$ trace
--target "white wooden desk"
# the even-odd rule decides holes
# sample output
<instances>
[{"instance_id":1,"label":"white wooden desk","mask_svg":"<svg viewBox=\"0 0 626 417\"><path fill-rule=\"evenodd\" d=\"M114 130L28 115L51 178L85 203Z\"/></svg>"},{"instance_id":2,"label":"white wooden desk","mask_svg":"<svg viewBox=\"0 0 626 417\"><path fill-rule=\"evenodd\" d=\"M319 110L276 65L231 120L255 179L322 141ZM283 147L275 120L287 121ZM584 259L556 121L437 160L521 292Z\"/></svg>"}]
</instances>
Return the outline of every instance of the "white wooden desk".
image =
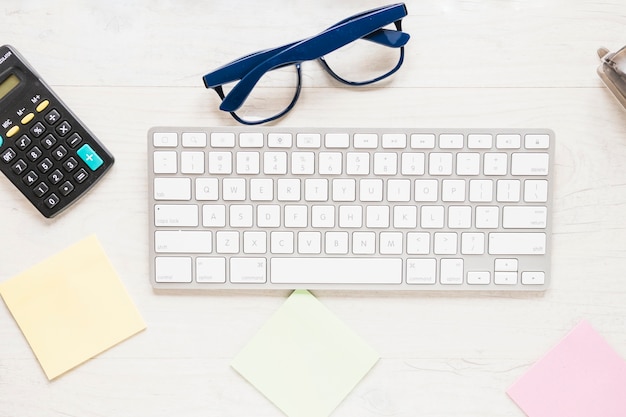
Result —
<instances>
[{"instance_id":1,"label":"white wooden desk","mask_svg":"<svg viewBox=\"0 0 626 417\"><path fill-rule=\"evenodd\" d=\"M377 87L357 90L338 86L314 63L304 64L305 88L295 109L279 126L551 127L557 136L552 288L542 295L351 294L315 293L322 302L380 353L381 360L332 415L335 417L408 416L524 416L504 391L582 318L587 319L626 358L626 113L596 76L597 48L604 45L614 51L626 43L626 3L622 0L513 0L509 1L409 0L404 29L411 34L405 65L391 80ZM233 358L285 299L288 293L155 294L148 281L147 236L146 132L151 125L234 125L234 120L218 110L216 95L202 86L202 74L244 54L311 35L353 13L384 4L378 1L240 1L160 0L91 2L30 0L3 3L0 7L0 42L13 44L117 157L116 165L104 180L79 203L54 221L44 220L4 178L0 179L0 281L5 280L90 234L96 233L148 325L147 330L50 383L4 304L0 303L0 417L111 416L282 416L280 412L228 365Z\"/></svg>"}]
</instances>

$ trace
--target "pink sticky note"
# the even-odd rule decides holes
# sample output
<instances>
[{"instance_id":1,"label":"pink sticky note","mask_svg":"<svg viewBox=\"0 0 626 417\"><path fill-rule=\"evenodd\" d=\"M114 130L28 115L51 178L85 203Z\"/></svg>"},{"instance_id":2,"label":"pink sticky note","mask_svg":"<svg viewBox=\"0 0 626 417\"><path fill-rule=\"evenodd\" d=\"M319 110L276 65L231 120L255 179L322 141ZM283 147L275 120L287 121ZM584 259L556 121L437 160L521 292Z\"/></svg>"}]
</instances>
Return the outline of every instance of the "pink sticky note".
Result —
<instances>
[{"instance_id":1,"label":"pink sticky note","mask_svg":"<svg viewBox=\"0 0 626 417\"><path fill-rule=\"evenodd\" d=\"M582 321L554 348L540 360L506 392L529 417L626 417L626 363L592 327L588 322Z\"/></svg>"}]
</instances>

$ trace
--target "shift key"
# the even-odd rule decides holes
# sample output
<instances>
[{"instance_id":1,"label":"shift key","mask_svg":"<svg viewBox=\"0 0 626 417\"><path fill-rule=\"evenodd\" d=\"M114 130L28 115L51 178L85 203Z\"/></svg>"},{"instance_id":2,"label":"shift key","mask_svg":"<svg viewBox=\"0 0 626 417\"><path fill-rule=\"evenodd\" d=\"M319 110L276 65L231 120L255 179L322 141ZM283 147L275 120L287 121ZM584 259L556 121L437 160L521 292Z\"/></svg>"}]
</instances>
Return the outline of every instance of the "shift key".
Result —
<instances>
[{"instance_id":1,"label":"shift key","mask_svg":"<svg viewBox=\"0 0 626 417\"><path fill-rule=\"evenodd\" d=\"M489 244L488 253L494 255L541 255L546 253L546 233L489 233Z\"/></svg>"}]
</instances>

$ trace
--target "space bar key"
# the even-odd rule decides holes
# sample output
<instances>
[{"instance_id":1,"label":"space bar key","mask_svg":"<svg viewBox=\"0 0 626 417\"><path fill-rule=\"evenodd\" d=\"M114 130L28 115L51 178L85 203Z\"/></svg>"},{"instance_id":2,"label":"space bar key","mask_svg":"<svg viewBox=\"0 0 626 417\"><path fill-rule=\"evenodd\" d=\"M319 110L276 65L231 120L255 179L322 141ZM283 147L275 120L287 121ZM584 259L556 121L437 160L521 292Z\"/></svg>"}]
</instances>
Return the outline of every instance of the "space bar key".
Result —
<instances>
[{"instance_id":1,"label":"space bar key","mask_svg":"<svg viewBox=\"0 0 626 417\"><path fill-rule=\"evenodd\" d=\"M398 258L303 258L295 257L293 258L272 258L270 262L270 277L272 283L284 284L400 284L402 280L402 259Z\"/></svg>"}]
</instances>

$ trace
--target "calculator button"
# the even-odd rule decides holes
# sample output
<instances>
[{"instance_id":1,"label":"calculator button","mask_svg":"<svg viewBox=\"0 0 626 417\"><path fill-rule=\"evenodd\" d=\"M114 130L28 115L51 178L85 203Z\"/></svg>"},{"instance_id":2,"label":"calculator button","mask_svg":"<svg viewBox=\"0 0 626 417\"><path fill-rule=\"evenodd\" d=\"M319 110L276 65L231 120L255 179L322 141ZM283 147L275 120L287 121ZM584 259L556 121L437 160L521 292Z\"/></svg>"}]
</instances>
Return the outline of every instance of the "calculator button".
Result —
<instances>
[{"instance_id":1,"label":"calculator button","mask_svg":"<svg viewBox=\"0 0 626 417\"><path fill-rule=\"evenodd\" d=\"M73 171L78 165L78 163L76 159L72 157L68 158L63 164L63 166L66 171L69 172Z\"/></svg>"},{"instance_id":2,"label":"calculator button","mask_svg":"<svg viewBox=\"0 0 626 417\"><path fill-rule=\"evenodd\" d=\"M49 187L43 182L42 182L34 188L34 192L37 197L43 197L45 194L49 189Z\"/></svg>"},{"instance_id":3,"label":"calculator button","mask_svg":"<svg viewBox=\"0 0 626 417\"><path fill-rule=\"evenodd\" d=\"M60 201L59 197L56 194L52 193L44 200L45 205L50 209L54 208Z\"/></svg>"},{"instance_id":4,"label":"calculator button","mask_svg":"<svg viewBox=\"0 0 626 417\"><path fill-rule=\"evenodd\" d=\"M81 168L74 176L74 178L78 183L82 183L83 182L87 179L88 175L87 171L85 169Z\"/></svg>"},{"instance_id":5,"label":"calculator button","mask_svg":"<svg viewBox=\"0 0 626 417\"><path fill-rule=\"evenodd\" d=\"M41 141L44 148L49 149L56 144L57 140L52 134L49 134Z\"/></svg>"},{"instance_id":6,"label":"calculator button","mask_svg":"<svg viewBox=\"0 0 626 417\"><path fill-rule=\"evenodd\" d=\"M21 119L21 123L24 124L26 124L33 120L35 115L33 114L35 113L29 113Z\"/></svg>"},{"instance_id":7,"label":"calculator button","mask_svg":"<svg viewBox=\"0 0 626 417\"><path fill-rule=\"evenodd\" d=\"M77 155L86 163L89 168L93 171L97 170L103 163L103 161L97 153L92 149L90 145L85 144L77 151Z\"/></svg>"},{"instance_id":8,"label":"calculator button","mask_svg":"<svg viewBox=\"0 0 626 417\"><path fill-rule=\"evenodd\" d=\"M31 170L31 171L22 178L24 183L29 186L31 186L37 181L39 177L38 176L35 172Z\"/></svg>"},{"instance_id":9,"label":"calculator button","mask_svg":"<svg viewBox=\"0 0 626 417\"><path fill-rule=\"evenodd\" d=\"M24 135L22 135L17 141L16 139L16 144L19 149L24 150L31 144L31 140L28 136Z\"/></svg>"},{"instance_id":10,"label":"calculator button","mask_svg":"<svg viewBox=\"0 0 626 417\"><path fill-rule=\"evenodd\" d=\"M40 122L37 122L30 130L30 131L35 137L39 137L44 133L46 129L44 125Z\"/></svg>"},{"instance_id":11,"label":"calculator button","mask_svg":"<svg viewBox=\"0 0 626 417\"><path fill-rule=\"evenodd\" d=\"M9 138L15 135L20 129L18 125L12 127L7 131L6 136Z\"/></svg>"},{"instance_id":12,"label":"calculator button","mask_svg":"<svg viewBox=\"0 0 626 417\"><path fill-rule=\"evenodd\" d=\"M42 153L42 151L36 146L35 146L29 150L27 154L27 157L33 162L34 162L41 157Z\"/></svg>"},{"instance_id":13,"label":"calculator button","mask_svg":"<svg viewBox=\"0 0 626 417\"><path fill-rule=\"evenodd\" d=\"M64 182L66 183L63 183L59 189L59 190L63 196L66 196L70 194L74 189L74 187L72 183L68 181Z\"/></svg>"},{"instance_id":14,"label":"calculator button","mask_svg":"<svg viewBox=\"0 0 626 417\"><path fill-rule=\"evenodd\" d=\"M16 152L11 148L8 148L7 150L2 153L2 158L4 162L8 163L12 161L16 156Z\"/></svg>"},{"instance_id":15,"label":"calculator button","mask_svg":"<svg viewBox=\"0 0 626 417\"><path fill-rule=\"evenodd\" d=\"M64 136L68 134L71 129L71 125L66 121L63 121L60 125L56 127L56 130L59 135L63 137Z\"/></svg>"},{"instance_id":16,"label":"calculator button","mask_svg":"<svg viewBox=\"0 0 626 417\"><path fill-rule=\"evenodd\" d=\"M53 184L57 184L62 180L64 176L62 172L60 170L56 169L48 176L49 181Z\"/></svg>"},{"instance_id":17,"label":"calculator button","mask_svg":"<svg viewBox=\"0 0 626 417\"><path fill-rule=\"evenodd\" d=\"M83 140L81 136L77 133L73 133L66 141L68 145L72 148L76 148Z\"/></svg>"},{"instance_id":18,"label":"calculator button","mask_svg":"<svg viewBox=\"0 0 626 417\"><path fill-rule=\"evenodd\" d=\"M53 151L53 155L55 159L59 161L64 158L67 154L67 149L62 145L61 145L58 147Z\"/></svg>"},{"instance_id":19,"label":"calculator button","mask_svg":"<svg viewBox=\"0 0 626 417\"><path fill-rule=\"evenodd\" d=\"M36 111L39 112L41 112L47 108L49 104L49 100L44 100L36 107Z\"/></svg>"},{"instance_id":20,"label":"calculator button","mask_svg":"<svg viewBox=\"0 0 626 417\"><path fill-rule=\"evenodd\" d=\"M12 169L15 174L19 175L21 174L26 170L27 166L26 162L24 160L20 159L12 166Z\"/></svg>"},{"instance_id":21,"label":"calculator button","mask_svg":"<svg viewBox=\"0 0 626 417\"><path fill-rule=\"evenodd\" d=\"M45 158L38 166L39 171L44 174L48 172L53 166L53 164L50 160L49 158Z\"/></svg>"},{"instance_id":22,"label":"calculator button","mask_svg":"<svg viewBox=\"0 0 626 417\"><path fill-rule=\"evenodd\" d=\"M49 125L53 125L57 123L60 119L60 115L58 111L54 109L53 109L45 115L45 119L46 121Z\"/></svg>"},{"instance_id":23,"label":"calculator button","mask_svg":"<svg viewBox=\"0 0 626 417\"><path fill-rule=\"evenodd\" d=\"M2 147L4 140L2 136L0 134L0 147Z\"/></svg>"}]
</instances>

